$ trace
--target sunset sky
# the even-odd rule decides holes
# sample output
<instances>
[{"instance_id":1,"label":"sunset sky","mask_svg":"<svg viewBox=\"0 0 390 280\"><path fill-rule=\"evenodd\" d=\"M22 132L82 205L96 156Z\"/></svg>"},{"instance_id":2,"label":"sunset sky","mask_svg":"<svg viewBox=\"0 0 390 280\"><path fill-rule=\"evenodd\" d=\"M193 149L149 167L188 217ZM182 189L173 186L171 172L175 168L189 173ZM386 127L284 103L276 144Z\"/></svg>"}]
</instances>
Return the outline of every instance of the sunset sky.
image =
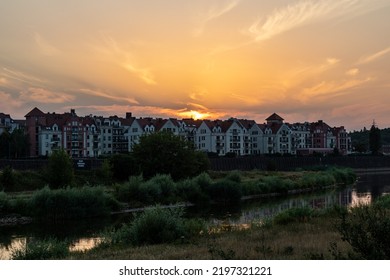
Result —
<instances>
[{"instance_id":1,"label":"sunset sky","mask_svg":"<svg viewBox=\"0 0 390 280\"><path fill-rule=\"evenodd\" d=\"M35 106L46 112L64 112L74 108L79 115L91 114L124 116L125 112L132 112L134 116L224 119L231 117L254 119L260 123L275 111L288 122L325 120L331 126L345 125L348 131L371 126L374 118L379 128L390 127L390 0L163 0L5 0L0 2L0 112L10 114L14 118L21 118Z\"/></svg>"}]
</instances>

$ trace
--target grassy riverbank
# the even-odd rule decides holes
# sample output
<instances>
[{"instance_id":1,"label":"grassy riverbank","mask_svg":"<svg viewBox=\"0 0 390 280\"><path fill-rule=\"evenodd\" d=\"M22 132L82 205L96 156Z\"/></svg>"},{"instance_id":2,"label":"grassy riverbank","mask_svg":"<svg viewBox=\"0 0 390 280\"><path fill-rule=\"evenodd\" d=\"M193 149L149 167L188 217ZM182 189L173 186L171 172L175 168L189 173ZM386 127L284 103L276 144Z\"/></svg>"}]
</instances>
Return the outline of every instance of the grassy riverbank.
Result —
<instances>
[{"instance_id":1,"label":"grassy riverbank","mask_svg":"<svg viewBox=\"0 0 390 280\"><path fill-rule=\"evenodd\" d=\"M352 247L341 239L340 235L335 226L339 220L338 214L329 212L320 215L302 216L297 220L286 223L271 222L261 225L243 225L239 227L229 224L224 224L208 233L187 239L179 239L172 243L154 244L139 246L134 246L130 244L114 244L110 246L104 245L83 253L78 252L70 254L68 258L75 259L163 259L266 259L331 259L353 255Z\"/></svg>"},{"instance_id":2,"label":"grassy riverbank","mask_svg":"<svg viewBox=\"0 0 390 280\"><path fill-rule=\"evenodd\" d=\"M330 168L320 171L276 172L253 171L247 172L234 171L230 172L217 172L203 173L193 178L179 181L175 181L168 175L158 175L146 181L140 176L130 177L126 182L103 185L88 185L80 187L70 187L58 189L51 189L47 186L39 190L28 192L17 192L12 193L0 192L0 218L9 215L31 216L36 219L40 219L56 221L67 219L77 219L102 216L125 209L139 208L157 204L165 204L165 205L190 202L197 205L203 205L213 203L238 203L244 198L260 196L264 197L268 196L283 195L293 192L307 192L332 186L352 184L356 181L356 176L352 170L340 168Z\"/></svg>"},{"instance_id":3,"label":"grassy riverbank","mask_svg":"<svg viewBox=\"0 0 390 280\"><path fill-rule=\"evenodd\" d=\"M216 226L208 226L206 230L194 231L200 222L193 222L191 226L183 227L184 233L180 238L175 238L166 243L156 239L144 239L144 243L134 243L134 239L124 239L113 242L112 235L108 235L101 245L87 252L76 252L69 255L69 259L205 259L279 259L283 260L296 259L389 259L390 255L388 236L390 232L390 195L379 199L371 205L362 205L351 209L339 208L316 210L305 208L293 208L279 214L272 219L250 224L238 225L226 223ZM118 230L114 235L119 232L122 238L132 236L131 232L140 234L140 225L146 216L142 215L136 219L135 224L131 225L123 233L123 228ZM165 225L161 225L160 230L170 232ZM188 229L194 230L189 234ZM147 229L148 225L142 225ZM150 228L152 235L154 230Z\"/></svg>"}]
</instances>

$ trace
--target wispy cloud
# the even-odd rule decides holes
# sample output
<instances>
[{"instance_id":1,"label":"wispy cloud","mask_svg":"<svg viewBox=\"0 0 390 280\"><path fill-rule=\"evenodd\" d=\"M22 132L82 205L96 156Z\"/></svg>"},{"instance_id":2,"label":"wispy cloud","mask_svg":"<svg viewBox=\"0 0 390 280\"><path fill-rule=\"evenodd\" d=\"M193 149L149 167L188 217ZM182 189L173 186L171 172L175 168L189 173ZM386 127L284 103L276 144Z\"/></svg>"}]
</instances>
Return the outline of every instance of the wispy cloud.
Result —
<instances>
[{"instance_id":1,"label":"wispy cloud","mask_svg":"<svg viewBox=\"0 0 390 280\"><path fill-rule=\"evenodd\" d=\"M111 100L120 101L132 104L139 104L139 102L134 98L128 97L124 97L116 96L112 94L99 90L83 89L79 89L77 90L73 90L76 92L80 92L87 95L105 98Z\"/></svg>"},{"instance_id":2,"label":"wispy cloud","mask_svg":"<svg viewBox=\"0 0 390 280\"><path fill-rule=\"evenodd\" d=\"M347 93L352 89L360 86L373 80L369 77L364 79L354 79L339 81L323 81L313 86L305 88L302 92L297 98L304 102L311 100L313 98L332 98L339 95Z\"/></svg>"},{"instance_id":3,"label":"wispy cloud","mask_svg":"<svg viewBox=\"0 0 390 280\"><path fill-rule=\"evenodd\" d=\"M57 55L61 53L61 51L50 43L44 38L43 39L42 35L36 32L33 35L34 41L42 54L48 56L52 56Z\"/></svg>"},{"instance_id":4,"label":"wispy cloud","mask_svg":"<svg viewBox=\"0 0 390 280\"><path fill-rule=\"evenodd\" d=\"M249 27L248 32L255 42L263 41L288 31L308 24L338 17L355 11L362 8L362 6L367 6L371 4L370 1L364 0L341 0L337 1L321 0L316 1L310 0L304 0L306 1L301 1L276 10L264 19L260 19L256 21Z\"/></svg>"},{"instance_id":5,"label":"wispy cloud","mask_svg":"<svg viewBox=\"0 0 390 280\"><path fill-rule=\"evenodd\" d=\"M202 35L207 24L207 23L220 17L229 12L237 6L241 0L231 0L227 2L225 2L221 5L215 5L209 8L209 10L205 13L199 16L198 23L199 21L197 28L193 31L194 36L198 36Z\"/></svg>"},{"instance_id":6,"label":"wispy cloud","mask_svg":"<svg viewBox=\"0 0 390 280\"><path fill-rule=\"evenodd\" d=\"M31 85L43 84L47 82L46 81L42 79L24 72L11 69L4 67L3 66L2 72L3 78L6 78L10 80L13 80L25 83Z\"/></svg>"},{"instance_id":7,"label":"wispy cloud","mask_svg":"<svg viewBox=\"0 0 390 280\"><path fill-rule=\"evenodd\" d=\"M103 41L104 47L100 46L95 48L99 52L112 61L127 71L131 73L137 77L145 83L149 85L156 85L157 83L153 74L151 70L145 67L140 66L134 61L136 60L134 56L131 52L120 46L119 42L112 37L107 35L103 34Z\"/></svg>"},{"instance_id":8,"label":"wispy cloud","mask_svg":"<svg viewBox=\"0 0 390 280\"><path fill-rule=\"evenodd\" d=\"M52 104L60 103L71 102L75 100L75 96L62 92L55 92L47 89L41 88L30 88L27 90L21 91L20 94L20 100L25 101L23 102L30 101L40 103L49 104L54 103Z\"/></svg>"},{"instance_id":9,"label":"wispy cloud","mask_svg":"<svg viewBox=\"0 0 390 280\"><path fill-rule=\"evenodd\" d=\"M346 75L351 76L355 76L359 74L360 70L357 68L351 68L353 69L348 69L350 70L346 71Z\"/></svg>"},{"instance_id":10,"label":"wispy cloud","mask_svg":"<svg viewBox=\"0 0 390 280\"><path fill-rule=\"evenodd\" d=\"M381 58L389 53L390 53L390 47L387 48L372 54L368 55L365 56L360 58L357 64L359 65L363 64L367 64L372 62Z\"/></svg>"}]
</instances>

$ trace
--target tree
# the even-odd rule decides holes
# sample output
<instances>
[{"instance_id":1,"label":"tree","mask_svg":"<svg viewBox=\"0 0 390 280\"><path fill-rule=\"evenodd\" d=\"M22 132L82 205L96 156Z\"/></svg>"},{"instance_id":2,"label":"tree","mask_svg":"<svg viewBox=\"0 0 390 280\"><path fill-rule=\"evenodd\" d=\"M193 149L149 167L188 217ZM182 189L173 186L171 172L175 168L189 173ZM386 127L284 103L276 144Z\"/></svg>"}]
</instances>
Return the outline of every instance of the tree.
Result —
<instances>
[{"instance_id":1,"label":"tree","mask_svg":"<svg viewBox=\"0 0 390 280\"><path fill-rule=\"evenodd\" d=\"M373 155L377 155L378 154L382 144L381 143L381 132L379 128L375 125L375 122L374 122L369 132L369 144L370 150Z\"/></svg>"},{"instance_id":2,"label":"tree","mask_svg":"<svg viewBox=\"0 0 390 280\"><path fill-rule=\"evenodd\" d=\"M109 162L111 166L112 175L115 180L122 181L128 180L129 176L139 175L139 167L136 162L133 155L129 154L115 154L117 155L113 155L110 159Z\"/></svg>"},{"instance_id":3,"label":"tree","mask_svg":"<svg viewBox=\"0 0 390 280\"><path fill-rule=\"evenodd\" d=\"M0 158L18 158L27 156L28 152L29 145L28 136L25 134L23 129L16 129L11 132L7 130L3 132L0 136Z\"/></svg>"},{"instance_id":4,"label":"tree","mask_svg":"<svg viewBox=\"0 0 390 280\"><path fill-rule=\"evenodd\" d=\"M49 158L48 167L47 173L49 186L52 188L61 188L73 185L74 179L74 172L73 161L64 149L60 149L53 151Z\"/></svg>"},{"instance_id":5,"label":"tree","mask_svg":"<svg viewBox=\"0 0 390 280\"><path fill-rule=\"evenodd\" d=\"M177 180L195 176L208 169L209 164L207 156L203 153L195 150L194 145L190 142L169 132L160 132L141 136L139 144L135 145L133 152L136 161L139 165L145 179L150 178L157 174L170 174L173 179Z\"/></svg>"}]
</instances>

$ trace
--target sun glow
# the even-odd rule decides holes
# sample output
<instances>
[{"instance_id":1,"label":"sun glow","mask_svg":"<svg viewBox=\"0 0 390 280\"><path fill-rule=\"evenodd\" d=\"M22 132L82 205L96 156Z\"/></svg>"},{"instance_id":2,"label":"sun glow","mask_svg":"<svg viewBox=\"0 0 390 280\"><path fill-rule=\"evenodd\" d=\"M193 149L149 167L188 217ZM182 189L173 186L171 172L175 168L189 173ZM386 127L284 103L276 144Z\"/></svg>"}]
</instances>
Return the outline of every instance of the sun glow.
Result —
<instances>
[{"instance_id":1,"label":"sun glow","mask_svg":"<svg viewBox=\"0 0 390 280\"><path fill-rule=\"evenodd\" d=\"M210 117L211 115L208 113L202 113L198 111L194 110L191 110L187 111L179 113L179 116L183 118L191 118L195 120L205 119Z\"/></svg>"}]
</instances>

